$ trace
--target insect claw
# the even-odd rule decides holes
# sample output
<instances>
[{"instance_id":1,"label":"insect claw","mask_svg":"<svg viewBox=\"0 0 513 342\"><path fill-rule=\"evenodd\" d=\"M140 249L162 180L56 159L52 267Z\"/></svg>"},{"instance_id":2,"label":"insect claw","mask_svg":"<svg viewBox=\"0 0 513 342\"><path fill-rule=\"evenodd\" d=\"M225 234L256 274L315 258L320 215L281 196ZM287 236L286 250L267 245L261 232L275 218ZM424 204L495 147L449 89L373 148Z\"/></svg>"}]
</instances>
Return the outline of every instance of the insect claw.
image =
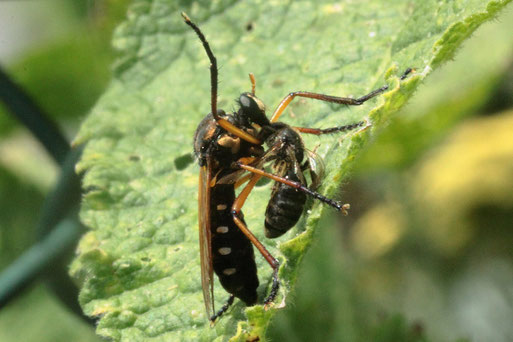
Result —
<instances>
[{"instance_id":1,"label":"insect claw","mask_svg":"<svg viewBox=\"0 0 513 342\"><path fill-rule=\"evenodd\" d=\"M368 119L364 119L362 122L362 124L361 128L356 131L356 133L360 133L365 131L373 126L373 125Z\"/></svg>"},{"instance_id":2,"label":"insect claw","mask_svg":"<svg viewBox=\"0 0 513 342\"><path fill-rule=\"evenodd\" d=\"M413 72L417 72L416 71L414 68L408 67L403 73L400 77L400 80L402 80L406 79L409 74Z\"/></svg>"}]
</instances>

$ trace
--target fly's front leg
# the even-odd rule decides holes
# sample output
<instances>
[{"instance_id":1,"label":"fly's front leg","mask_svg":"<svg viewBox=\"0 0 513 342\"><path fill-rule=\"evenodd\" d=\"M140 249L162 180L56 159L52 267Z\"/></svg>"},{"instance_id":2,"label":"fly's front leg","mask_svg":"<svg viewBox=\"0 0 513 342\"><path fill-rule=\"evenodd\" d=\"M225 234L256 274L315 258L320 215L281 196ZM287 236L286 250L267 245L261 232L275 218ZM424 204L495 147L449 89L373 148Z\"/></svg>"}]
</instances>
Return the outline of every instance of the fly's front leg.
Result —
<instances>
[{"instance_id":1,"label":"fly's front leg","mask_svg":"<svg viewBox=\"0 0 513 342\"><path fill-rule=\"evenodd\" d=\"M339 126L323 129L318 128L298 127L293 128L302 133L309 134L319 135L337 133L357 129L355 128L360 128L356 133L364 131L373 125L366 120L355 123L347 125Z\"/></svg>"},{"instance_id":2,"label":"fly's front leg","mask_svg":"<svg viewBox=\"0 0 513 342\"><path fill-rule=\"evenodd\" d=\"M342 104L349 105L360 105L372 98L382 93L388 89L388 85L385 85L363 96L358 98L340 97L316 93L301 91L289 93L280 103L273 114L270 121L272 122L276 122L285 109L295 97L303 97L310 98L326 102Z\"/></svg>"}]
</instances>

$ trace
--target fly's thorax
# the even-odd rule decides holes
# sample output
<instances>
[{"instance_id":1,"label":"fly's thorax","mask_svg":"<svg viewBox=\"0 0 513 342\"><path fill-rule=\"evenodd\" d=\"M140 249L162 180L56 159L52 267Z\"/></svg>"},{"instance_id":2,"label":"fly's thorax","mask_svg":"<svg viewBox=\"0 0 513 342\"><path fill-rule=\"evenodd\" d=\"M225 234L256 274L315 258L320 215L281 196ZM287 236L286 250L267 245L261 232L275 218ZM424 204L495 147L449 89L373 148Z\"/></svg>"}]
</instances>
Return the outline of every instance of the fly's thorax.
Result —
<instances>
[{"instance_id":1,"label":"fly's thorax","mask_svg":"<svg viewBox=\"0 0 513 342\"><path fill-rule=\"evenodd\" d=\"M212 114L213 113L209 113L199 124L194 135L194 152L199 161L200 166L204 166L209 155L209 151L212 143L217 137L218 126Z\"/></svg>"},{"instance_id":2,"label":"fly's thorax","mask_svg":"<svg viewBox=\"0 0 513 342\"><path fill-rule=\"evenodd\" d=\"M305 150L303 141L299 133L290 126L281 122L276 122L262 128L261 133L261 137L269 148L274 150L277 155L277 159L290 159L291 150L297 162L302 163L304 156L304 150Z\"/></svg>"},{"instance_id":3,"label":"fly's thorax","mask_svg":"<svg viewBox=\"0 0 513 342\"><path fill-rule=\"evenodd\" d=\"M240 139L232 136L221 127L218 124L210 112L200 123L197 128L194 137L194 150L195 154L198 159L200 166L205 165L208 159L215 162L223 162L232 159L231 155L239 153L240 148ZM218 115L229 121L233 121L233 115L227 115L223 110L218 110Z\"/></svg>"},{"instance_id":4,"label":"fly's thorax","mask_svg":"<svg viewBox=\"0 0 513 342\"><path fill-rule=\"evenodd\" d=\"M227 131L218 124L211 113L201 121L196 130L194 137L194 150L195 154L198 159L200 166L205 166L209 159L215 167L227 167L234 161L242 157L253 156L258 157L263 154L263 149L261 145L256 145L248 142ZM257 136L256 129L234 113L228 114L219 109L218 114L229 122L253 136Z\"/></svg>"}]
</instances>

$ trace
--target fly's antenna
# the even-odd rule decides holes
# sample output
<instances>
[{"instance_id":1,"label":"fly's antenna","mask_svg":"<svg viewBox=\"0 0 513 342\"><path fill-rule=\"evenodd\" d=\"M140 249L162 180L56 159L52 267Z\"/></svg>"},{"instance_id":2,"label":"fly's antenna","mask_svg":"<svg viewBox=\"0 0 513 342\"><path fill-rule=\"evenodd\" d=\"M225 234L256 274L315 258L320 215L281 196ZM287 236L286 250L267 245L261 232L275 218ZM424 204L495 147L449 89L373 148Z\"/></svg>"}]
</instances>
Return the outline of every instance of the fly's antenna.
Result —
<instances>
[{"instance_id":1,"label":"fly's antenna","mask_svg":"<svg viewBox=\"0 0 513 342\"><path fill-rule=\"evenodd\" d=\"M220 118L217 112L217 95L218 75L217 62L216 58L213 53L206 38L198 26L190 20L186 13L182 12L181 14L186 24L190 26L194 31L197 35L201 42L210 61L211 87L211 111L215 119L217 120Z\"/></svg>"},{"instance_id":2,"label":"fly's antenna","mask_svg":"<svg viewBox=\"0 0 513 342\"><path fill-rule=\"evenodd\" d=\"M181 14L186 24L192 28L202 43L206 53L210 61L211 87L211 111L214 118L218 124L220 126L229 132L253 144L262 144L259 140L250 134L232 124L227 120L222 118L217 111L217 97L218 75L217 61L204 35L196 24L192 22L188 16L183 11Z\"/></svg>"}]
</instances>

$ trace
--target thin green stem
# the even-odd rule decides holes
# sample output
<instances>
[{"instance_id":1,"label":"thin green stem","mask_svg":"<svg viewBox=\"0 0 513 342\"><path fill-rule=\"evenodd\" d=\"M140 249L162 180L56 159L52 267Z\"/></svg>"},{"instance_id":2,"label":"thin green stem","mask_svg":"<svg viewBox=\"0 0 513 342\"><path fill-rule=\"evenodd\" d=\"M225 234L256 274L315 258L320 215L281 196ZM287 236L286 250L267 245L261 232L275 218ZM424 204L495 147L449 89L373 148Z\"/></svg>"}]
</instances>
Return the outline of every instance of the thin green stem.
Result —
<instances>
[{"instance_id":1,"label":"thin green stem","mask_svg":"<svg viewBox=\"0 0 513 342\"><path fill-rule=\"evenodd\" d=\"M36 278L66 250L69 248L68 246L77 240L82 231L81 226L76 220L69 219L65 219L58 224L53 231L49 234L40 242L34 245L0 274L0 308L2 308L14 298L25 290L33 281Z\"/></svg>"},{"instance_id":2,"label":"thin green stem","mask_svg":"<svg viewBox=\"0 0 513 342\"><path fill-rule=\"evenodd\" d=\"M62 164L66 156L70 149L69 143L58 127L35 102L27 93L12 80L4 70L0 66L0 99L5 105L9 112L19 121L36 137L58 164Z\"/></svg>"}]
</instances>

